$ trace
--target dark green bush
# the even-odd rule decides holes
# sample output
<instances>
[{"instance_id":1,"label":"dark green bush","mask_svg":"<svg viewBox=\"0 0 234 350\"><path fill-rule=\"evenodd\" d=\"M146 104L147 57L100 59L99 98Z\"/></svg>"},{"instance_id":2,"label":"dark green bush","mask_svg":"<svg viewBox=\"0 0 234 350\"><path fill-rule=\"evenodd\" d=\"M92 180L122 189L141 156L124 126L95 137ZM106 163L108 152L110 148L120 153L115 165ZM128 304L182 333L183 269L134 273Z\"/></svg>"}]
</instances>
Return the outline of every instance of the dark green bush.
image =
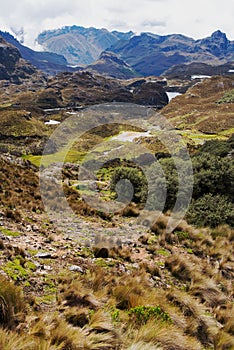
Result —
<instances>
[{"instance_id":1,"label":"dark green bush","mask_svg":"<svg viewBox=\"0 0 234 350\"><path fill-rule=\"evenodd\" d=\"M233 159L223 158L208 154L204 154L197 156L193 157L194 184L193 197L195 199L197 199L208 193L215 195L224 195L228 197L231 202L234 198L234 163Z\"/></svg>"},{"instance_id":2,"label":"dark green bush","mask_svg":"<svg viewBox=\"0 0 234 350\"><path fill-rule=\"evenodd\" d=\"M227 224L234 227L234 205L229 201L227 197L219 195L206 194L198 199L193 201L191 205L187 214L187 219L190 223L200 227L205 226L216 227L222 224Z\"/></svg>"},{"instance_id":3,"label":"dark green bush","mask_svg":"<svg viewBox=\"0 0 234 350\"><path fill-rule=\"evenodd\" d=\"M206 152L207 153L217 156L224 157L232 150L232 143L224 140L210 140L206 142L205 143L200 149L199 152L202 153Z\"/></svg>"},{"instance_id":4,"label":"dark green bush","mask_svg":"<svg viewBox=\"0 0 234 350\"><path fill-rule=\"evenodd\" d=\"M118 188L119 192L123 197L124 198L118 198L120 201L131 196L131 193L126 193L131 190L129 190L128 182L123 181L118 184L120 180L128 180L131 184L133 188L133 194L132 201L136 203L143 203L146 201L147 197L148 189L146 177L140 169L132 167L117 167L114 171L112 177L110 187L112 191L116 191L116 185L119 184Z\"/></svg>"}]
</instances>

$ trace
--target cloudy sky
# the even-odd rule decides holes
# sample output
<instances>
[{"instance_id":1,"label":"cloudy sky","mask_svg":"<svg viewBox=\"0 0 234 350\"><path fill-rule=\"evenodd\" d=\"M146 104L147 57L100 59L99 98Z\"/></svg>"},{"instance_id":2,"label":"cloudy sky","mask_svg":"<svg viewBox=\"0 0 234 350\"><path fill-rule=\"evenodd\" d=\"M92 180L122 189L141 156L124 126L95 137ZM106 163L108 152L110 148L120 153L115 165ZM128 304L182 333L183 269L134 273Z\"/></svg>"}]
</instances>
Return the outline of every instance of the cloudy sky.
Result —
<instances>
[{"instance_id":1,"label":"cloudy sky","mask_svg":"<svg viewBox=\"0 0 234 350\"><path fill-rule=\"evenodd\" d=\"M226 32L227 36L230 40L234 40L234 27L233 23L234 13L234 0L121 0L10 0L0 0L0 30L7 30L11 28L17 31L23 26L25 33L25 44L32 46L38 33L46 29L52 29L62 27L66 25L79 25L87 27L93 26L99 28L106 28L110 30L116 30L125 31L132 30L137 33L146 31L150 31L159 34L181 33L196 38L201 38L209 35L217 29Z\"/></svg>"}]
</instances>

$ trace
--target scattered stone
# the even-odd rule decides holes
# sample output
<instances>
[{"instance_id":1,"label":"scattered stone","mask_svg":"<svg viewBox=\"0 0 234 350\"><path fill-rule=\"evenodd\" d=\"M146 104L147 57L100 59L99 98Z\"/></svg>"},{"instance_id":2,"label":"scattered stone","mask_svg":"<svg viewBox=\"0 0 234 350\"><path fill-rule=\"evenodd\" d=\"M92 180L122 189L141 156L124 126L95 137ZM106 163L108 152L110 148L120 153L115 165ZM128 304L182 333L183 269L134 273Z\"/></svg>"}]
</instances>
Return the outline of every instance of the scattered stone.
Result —
<instances>
[{"instance_id":1,"label":"scattered stone","mask_svg":"<svg viewBox=\"0 0 234 350\"><path fill-rule=\"evenodd\" d=\"M80 266L76 265L72 265L68 267L69 270L73 272L77 272L84 273L84 271Z\"/></svg>"},{"instance_id":2,"label":"scattered stone","mask_svg":"<svg viewBox=\"0 0 234 350\"><path fill-rule=\"evenodd\" d=\"M37 258L44 259L48 258L52 258L51 253L38 253L34 256Z\"/></svg>"}]
</instances>

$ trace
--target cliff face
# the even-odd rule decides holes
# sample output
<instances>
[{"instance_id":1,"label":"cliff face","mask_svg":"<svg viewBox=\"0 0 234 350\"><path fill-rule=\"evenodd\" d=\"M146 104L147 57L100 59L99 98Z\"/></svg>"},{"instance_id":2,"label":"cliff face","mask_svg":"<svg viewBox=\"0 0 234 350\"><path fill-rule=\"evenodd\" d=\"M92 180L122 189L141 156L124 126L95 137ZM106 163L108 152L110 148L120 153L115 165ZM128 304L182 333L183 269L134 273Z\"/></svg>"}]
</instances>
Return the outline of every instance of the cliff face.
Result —
<instances>
[{"instance_id":1,"label":"cliff face","mask_svg":"<svg viewBox=\"0 0 234 350\"><path fill-rule=\"evenodd\" d=\"M17 84L21 83L24 79L30 79L34 75L38 74L37 69L28 62L22 59L21 55L18 49L4 40L1 36L0 38L0 80L6 80Z\"/></svg>"},{"instance_id":2,"label":"cliff face","mask_svg":"<svg viewBox=\"0 0 234 350\"><path fill-rule=\"evenodd\" d=\"M21 57L19 51L15 48L4 41L4 39L0 37L0 79L3 80L9 80L15 69L17 61L18 63Z\"/></svg>"},{"instance_id":3,"label":"cliff face","mask_svg":"<svg viewBox=\"0 0 234 350\"><path fill-rule=\"evenodd\" d=\"M65 58L61 55L55 53L49 52L38 52L31 49L23 45L10 34L9 33L0 31L0 36L8 43L12 45L17 48L22 58L30 62L34 66L46 73L50 75L54 75L62 71L73 71L73 69L67 66L67 62Z\"/></svg>"}]
</instances>

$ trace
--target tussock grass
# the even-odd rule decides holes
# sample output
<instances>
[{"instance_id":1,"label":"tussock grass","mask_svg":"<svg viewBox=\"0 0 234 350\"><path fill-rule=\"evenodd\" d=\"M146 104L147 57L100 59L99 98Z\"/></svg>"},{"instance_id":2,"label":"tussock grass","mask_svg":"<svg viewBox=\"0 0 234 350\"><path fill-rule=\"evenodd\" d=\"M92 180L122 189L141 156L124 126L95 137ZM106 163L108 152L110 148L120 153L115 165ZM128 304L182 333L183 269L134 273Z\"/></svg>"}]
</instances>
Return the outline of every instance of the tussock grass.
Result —
<instances>
[{"instance_id":1,"label":"tussock grass","mask_svg":"<svg viewBox=\"0 0 234 350\"><path fill-rule=\"evenodd\" d=\"M26 308L26 304L23 299L23 294L21 288L17 287L11 282L10 282L3 277L0 277L0 325L4 327L10 328L14 328L18 322L18 318L21 317Z\"/></svg>"}]
</instances>

